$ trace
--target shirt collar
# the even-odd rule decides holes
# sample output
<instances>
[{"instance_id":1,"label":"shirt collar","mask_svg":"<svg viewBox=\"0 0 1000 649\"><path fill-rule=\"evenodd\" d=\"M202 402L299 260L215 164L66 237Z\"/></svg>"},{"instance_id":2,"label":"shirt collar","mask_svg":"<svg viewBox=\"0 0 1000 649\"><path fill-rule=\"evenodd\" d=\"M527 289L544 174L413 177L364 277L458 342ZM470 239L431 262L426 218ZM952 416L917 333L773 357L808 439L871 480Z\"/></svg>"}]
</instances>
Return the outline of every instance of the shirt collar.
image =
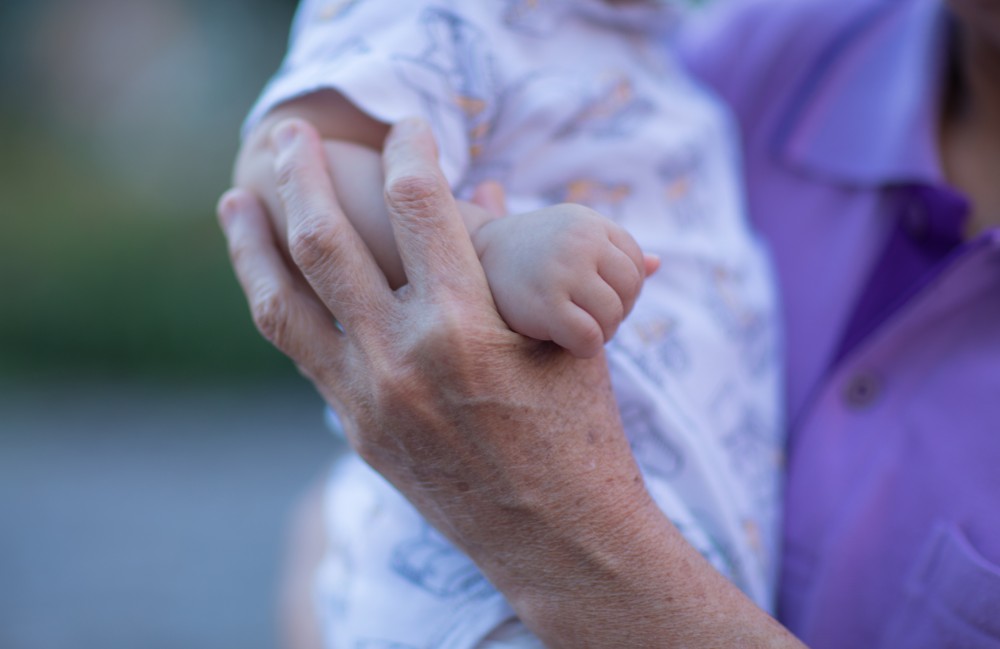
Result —
<instances>
[{"instance_id":1,"label":"shirt collar","mask_svg":"<svg viewBox=\"0 0 1000 649\"><path fill-rule=\"evenodd\" d=\"M947 16L940 0L883 0L873 3L861 19L848 27L815 64L809 78L792 102L775 141L780 155L794 166L849 184L876 185L895 183L941 183L943 176L938 157L937 132L948 47Z\"/></svg>"}]
</instances>

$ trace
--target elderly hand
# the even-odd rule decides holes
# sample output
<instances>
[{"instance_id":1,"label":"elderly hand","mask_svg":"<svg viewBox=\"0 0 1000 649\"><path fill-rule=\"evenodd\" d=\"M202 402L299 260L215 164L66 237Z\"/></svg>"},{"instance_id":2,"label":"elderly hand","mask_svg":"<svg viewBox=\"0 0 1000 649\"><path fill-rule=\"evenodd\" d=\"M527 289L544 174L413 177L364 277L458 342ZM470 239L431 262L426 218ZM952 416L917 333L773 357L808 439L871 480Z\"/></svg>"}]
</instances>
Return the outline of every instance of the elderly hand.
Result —
<instances>
[{"instance_id":1,"label":"elderly hand","mask_svg":"<svg viewBox=\"0 0 1000 649\"><path fill-rule=\"evenodd\" d=\"M432 137L422 122L407 122L396 127L385 145L386 197L409 284L393 292L340 209L326 173L318 135L305 121L280 123L274 135L279 192L287 213L289 249L300 276L285 266L258 202L238 189L222 199L219 211L235 268L261 333L296 362L343 418L350 441L362 457L393 482L438 526L463 546L483 532L464 529L454 512L496 501L496 525L519 525L513 510L536 506L532 501L557 498L560 480L577 483L581 472L600 471L638 503L614 502L615 510L642 504L645 493L619 424L604 359L581 362L550 343L542 343L514 334L498 316L482 269L448 187L437 168ZM604 480L595 491L614 492ZM583 495L574 491L571 503Z\"/></svg>"},{"instance_id":2,"label":"elderly hand","mask_svg":"<svg viewBox=\"0 0 1000 649\"><path fill-rule=\"evenodd\" d=\"M275 171L288 220L288 243L295 270L286 265L260 204L249 193L235 189L221 200L219 212L234 266L261 333L296 362L343 419L350 442L362 457L397 487L429 521L467 552L506 596L523 620L550 646L665 646L711 636L713 645L745 641L756 627L746 616L763 615L696 554L650 501L621 429L603 355L579 360L551 343L542 343L514 334L497 314L484 274L448 186L437 166L432 136L424 123L411 120L395 126L385 145L385 196L409 284L393 292L341 210L329 181L318 134L304 121L279 123L273 135L278 154Z\"/></svg>"}]
</instances>

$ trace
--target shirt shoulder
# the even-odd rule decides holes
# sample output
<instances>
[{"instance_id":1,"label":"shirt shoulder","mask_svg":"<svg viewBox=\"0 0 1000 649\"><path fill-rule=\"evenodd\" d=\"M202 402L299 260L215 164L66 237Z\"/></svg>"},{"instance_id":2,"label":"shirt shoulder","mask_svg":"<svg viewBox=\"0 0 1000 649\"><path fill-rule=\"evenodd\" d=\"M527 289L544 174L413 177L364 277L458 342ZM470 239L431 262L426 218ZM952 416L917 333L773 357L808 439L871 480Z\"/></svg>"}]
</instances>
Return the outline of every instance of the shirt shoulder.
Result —
<instances>
[{"instance_id":1,"label":"shirt shoulder","mask_svg":"<svg viewBox=\"0 0 1000 649\"><path fill-rule=\"evenodd\" d=\"M872 9L889 0L741 0L719 3L701 15L695 16L680 34L677 48L680 57L693 75L719 95L732 109L743 126L760 120L763 115L785 104L793 97L804 91L819 72L824 60L832 57L839 42L852 32L851 25L866 19Z\"/></svg>"}]
</instances>

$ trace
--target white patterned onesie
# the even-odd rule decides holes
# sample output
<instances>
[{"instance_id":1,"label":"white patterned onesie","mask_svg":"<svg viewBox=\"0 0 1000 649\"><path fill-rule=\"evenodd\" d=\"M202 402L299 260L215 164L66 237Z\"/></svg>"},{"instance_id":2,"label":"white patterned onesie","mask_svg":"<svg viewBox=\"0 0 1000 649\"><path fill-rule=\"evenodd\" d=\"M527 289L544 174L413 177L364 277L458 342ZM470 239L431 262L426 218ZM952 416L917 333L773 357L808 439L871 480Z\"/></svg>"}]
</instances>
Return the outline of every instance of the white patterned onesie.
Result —
<instances>
[{"instance_id":1,"label":"white patterned onesie","mask_svg":"<svg viewBox=\"0 0 1000 649\"><path fill-rule=\"evenodd\" d=\"M708 560L760 605L770 611L774 587L782 438L776 300L766 257L745 221L733 127L723 109L679 70L667 44L679 10L662 0L613 7L595 0L304 0L294 23L289 54L247 121L250 126L277 104L322 88L334 88L373 118L389 123L417 114L430 120L439 143L441 166L458 196L485 179L497 180L506 188L512 213L563 202L583 203L618 222L634 236L644 251L660 255L663 267L646 282L635 308L606 349L625 430L653 498L689 540ZM331 475L326 493L327 528L332 542L317 580L318 606L329 648L341 649L473 648L502 625L518 634L512 610L476 567L418 515L402 496L352 454ZM524 630L510 646L539 646Z\"/></svg>"}]
</instances>

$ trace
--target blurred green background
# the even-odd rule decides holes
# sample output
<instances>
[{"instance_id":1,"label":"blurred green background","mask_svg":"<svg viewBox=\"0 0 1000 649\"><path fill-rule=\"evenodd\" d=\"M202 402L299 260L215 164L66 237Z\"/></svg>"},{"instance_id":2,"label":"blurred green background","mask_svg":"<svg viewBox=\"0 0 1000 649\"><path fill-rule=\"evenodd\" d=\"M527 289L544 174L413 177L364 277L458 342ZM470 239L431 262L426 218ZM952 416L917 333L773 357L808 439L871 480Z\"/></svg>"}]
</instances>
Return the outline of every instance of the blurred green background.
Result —
<instances>
[{"instance_id":1,"label":"blurred green background","mask_svg":"<svg viewBox=\"0 0 1000 649\"><path fill-rule=\"evenodd\" d=\"M277 600L289 515L295 501L342 447L322 426L322 404L289 363L256 334L231 271L214 215L215 200L227 187L241 120L282 55L295 2L278 0L0 0L0 649L270 648L278 644Z\"/></svg>"},{"instance_id":2,"label":"blurred green background","mask_svg":"<svg viewBox=\"0 0 1000 649\"><path fill-rule=\"evenodd\" d=\"M241 119L282 55L294 2L275 0L33 0L0 2L0 290L0 377L24 379L69 376L208 378L234 376L256 378L289 376L291 366L259 339L252 326L225 257L222 239L214 220L214 202L227 185Z\"/></svg>"}]
</instances>

